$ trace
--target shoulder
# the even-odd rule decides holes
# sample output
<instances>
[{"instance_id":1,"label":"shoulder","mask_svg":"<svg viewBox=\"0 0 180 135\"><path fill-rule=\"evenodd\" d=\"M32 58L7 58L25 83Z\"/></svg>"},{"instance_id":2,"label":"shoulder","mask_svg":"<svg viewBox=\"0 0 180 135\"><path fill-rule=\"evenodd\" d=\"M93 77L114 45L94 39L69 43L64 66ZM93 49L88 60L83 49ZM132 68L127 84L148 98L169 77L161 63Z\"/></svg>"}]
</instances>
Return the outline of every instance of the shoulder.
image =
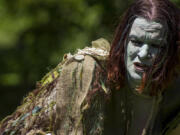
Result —
<instances>
[{"instance_id":1,"label":"shoulder","mask_svg":"<svg viewBox=\"0 0 180 135\"><path fill-rule=\"evenodd\" d=\"M106 66L107 60L109 54L109 50L110 46L107 40L103 39L99 39L97 40L92 42L92 47L87 47L83 49L78 49L76 53L73 55L69 53L64 55L64 60L62 61L65 61L61 67L60 71L61 71L60 75L58 79L58 92L62 92L66 91L70 92L75 90L75 88L79 89L79 86L82 90L84 85L85 88L92 84L91 82L96 79L95 74L99 68L101 70L106 70Z\"/></svg>"},{"instance_id":2,"label":"shoulder","mask_svg":"<svg viewBox=\"0 0 180 135\"><path fill-rule=\"evenodd\" d=\"M90 87L90 86L95 79L96 81L97 76L95 75L97 72L104 71L105 73L106 67L107 59L109 55L110 45L107 40L106 40L102 38L92 42L92 47L87 47L83 49L78 49L76 53L74 55L68 54L65 55L64 58L66 62L63 65L61 70L61 74L58 81L60 85L59 88L62 89L63 87L68 88L72 87L74 92L75 87L76 88L80 88L83 89L83 84L85 88L86 87ZM57 90L62 92L67 91L67 90ZM68 90L69 91L73 90L71 89L72 90ZM75 86L70 86L73 85Z\"/></svg>"},{"instance_id":3,"label":"shoulder","mask_svg":"<svg viewBox=\"0 0 180 135\"><path fill-rule=\"evenodd\" d=\"M104 69L106 61L109 54L109 50L110 46L107 40L103 39L99 39L92 42L92 47L87 47L83 49L78 49L77 52L73 55L69 53L64 55L63 61L59 63L56 68L55 68L45 75L42 80L37 83L37 87L35 91L30 92L26 98L24 98L22 105L18 107L16 111L11 115L5 118L0 124L0 133L9 134L15 133L16 134L25 134L32 133L30 134L43 133L48 133L49 131L53 131L54 124L56 120L56 114L58 113L62 114L60 117L64 115L62 112L57 112L58 107L60 107L62 111L64 106L68 105L70 109L70 107L74 105L74 109L78 104L82 103L93 81L94 75L97 65ZM72 109L71 111L73 114L74 112Z\"/></svg>"},{"instance_id":4,"label":"shoulder","mask_svg":"<svg viewBox=\"0 0 180 135\"><path fill-rule=\"evenodd\" d=\"M102 70L103 71L104 71L106 67L105 66L107 58L109 54L109 52L106 45L109 45L107 41L103 39L98 39L100 40L94 41L92 43L92 47L87 47L81 50L79 49L75 55L71 55L69 54L65 57L69 58L63 66L60 77L58 78L57 91L57 101L56 105L57 111L57 121L61 121L62 122L58 124L59 131L58 132L59 134L63 134L65 130L70 129L72 130L70 131L66 131L70 134L80 128L84 128L73 124L74 123L79 123L84 117L82 119L82 112L91 106L88 101L91 94L95 92L94 90L99 88L98 85L99 78ZM64 127L64 125L68 125L68 127ZM73 123L72 122L70 119L73 119ZM96 98L97 100L100 98ZM99 106L98 109L100 109ZM100 97L102 96L97 96Z\"/></svg>"},{"instance_id":5,"label":"shoulder","mask_svg":"<svg viewBox=\"0 0 180 135\"><path fill-rule=\"evenodd\" d=\"M67 61L65 65L70 63L73 62L83 62L87 60L89 60L87 59L89 58L85 59L86 56L90 56L91 57L96 61L101 62L99 63L104 62L107 60L107 59L109 55L110 48L110 44L109 43L106 39L100 38L100 39L93 41L92 42L92 46L90 47L86 47L83 49L78 49L76 53L73 55L72 55L69 53L64 55L64 59L68 60Z\"/></svg>"}]
</instances>

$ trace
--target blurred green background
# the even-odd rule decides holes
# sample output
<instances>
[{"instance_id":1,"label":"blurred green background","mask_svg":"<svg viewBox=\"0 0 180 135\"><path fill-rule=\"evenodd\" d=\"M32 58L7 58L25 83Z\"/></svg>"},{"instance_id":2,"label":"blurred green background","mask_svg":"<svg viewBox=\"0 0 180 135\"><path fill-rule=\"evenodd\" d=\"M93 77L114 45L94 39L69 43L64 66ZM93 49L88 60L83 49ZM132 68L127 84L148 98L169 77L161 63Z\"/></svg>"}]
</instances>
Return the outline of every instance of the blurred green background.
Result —
<instances>
[{"instance_id":1,"label":"blurred green background","mask_svg":"<svg viewBox=\"0 0 180 135\"><path fill-rule=\"evenodd\" d=\"M36 82L40 79L60 62L64 53L75 51L77 48L81 48L90 45L91 41L103 37L111 41L113 36L114 31L122 14L127 8L131 4L132 0L116 0L112 1L108 0L39 0L0 0L0 66L0 119L13 112L22 99L29 91L34 89ZM180 5L180 0L171 0L178 5Z\"/></svg>"}]
</instances>

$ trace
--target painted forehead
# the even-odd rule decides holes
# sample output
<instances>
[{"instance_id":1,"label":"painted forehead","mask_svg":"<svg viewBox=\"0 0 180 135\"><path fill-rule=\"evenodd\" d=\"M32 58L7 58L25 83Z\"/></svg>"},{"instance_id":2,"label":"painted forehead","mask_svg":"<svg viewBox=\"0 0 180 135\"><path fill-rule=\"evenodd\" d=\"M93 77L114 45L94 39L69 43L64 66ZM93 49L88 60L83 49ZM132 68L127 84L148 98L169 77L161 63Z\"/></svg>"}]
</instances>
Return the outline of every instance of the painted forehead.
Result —
<instances>
[{"instance_id":1,"label":"painted forehead","mask_svg":"<svg viewBox=\"0 0 180 135\"><path fill-rule=\"evenodd\" d=\"M151 31L149 30L156 30L154 31L159 30L161 30L165 28L164 25L158 22L152 21L146 20L148 19L138 17L138 19L137 17L134 21L134 24L132 25L140 27L141 29L149 31L147 30Z\"/></svg>"},{"instance_id":2,"label":"painted forehead","mask_svg":"<svg viewBox=\"0 0 180 135\"><path fill-rule=\"evenodd\" d=\"M157 22L153 21L146 20L148 19L138 17L138 18L135 19L132 26L130 33L130 35L135 35L139 37L140 38L145 38L142 36L147 35L153 39L160 40L158 41L165 40L166 40L167 34L167 26L168 25Z\"/></svg>"}]
</instances>

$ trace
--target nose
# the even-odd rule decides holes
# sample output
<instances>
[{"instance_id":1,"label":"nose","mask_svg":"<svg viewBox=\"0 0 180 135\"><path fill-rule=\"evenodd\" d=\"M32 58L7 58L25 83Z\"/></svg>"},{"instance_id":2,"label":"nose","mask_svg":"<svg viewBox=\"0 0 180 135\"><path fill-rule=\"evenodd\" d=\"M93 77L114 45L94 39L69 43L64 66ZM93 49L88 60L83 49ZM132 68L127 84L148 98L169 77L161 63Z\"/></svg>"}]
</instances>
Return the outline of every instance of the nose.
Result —
<instances>
[{"instance_id":1,"label":"nose","mask_svg":"<svg viewBox=\"0 0 180 135\"><path fill-rule=\"evenodd\" d=\"M142 46L141 47L139 50L138 56L142 59L143 59L147 58L149 51L148 53L149 49L149 46L146 44L145 44Z\"/></svg>"}]
</instances>

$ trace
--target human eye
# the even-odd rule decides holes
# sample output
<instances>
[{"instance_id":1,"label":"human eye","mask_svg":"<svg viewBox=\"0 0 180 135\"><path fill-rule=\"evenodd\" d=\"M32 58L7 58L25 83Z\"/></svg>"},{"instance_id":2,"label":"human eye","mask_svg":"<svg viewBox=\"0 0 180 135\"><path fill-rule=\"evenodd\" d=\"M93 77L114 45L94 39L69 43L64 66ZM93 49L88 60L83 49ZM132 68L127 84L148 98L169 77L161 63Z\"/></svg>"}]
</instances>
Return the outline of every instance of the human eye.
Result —
<instances>
[{"instance_id":1,"label":"human eye","mask_svg":"<svg viewBox=\"0 0 180 135\"><path fill-rule=\"evenodd\" d=\"M163 49L163 46L158 44L152 44L150 45L154 48L160 49Z\"/></svg>"},{"instance_id":2,"label":"human eye","mask_svg":"<svg viewBox=\"0 0 180 135\"><path fill-rule=\"evenodd\" d=\"M140 41L136 39L130 39L130 40L133 44L133 45L137 46L141 46L143 43Z\"/></svg>"}]
</instances>

